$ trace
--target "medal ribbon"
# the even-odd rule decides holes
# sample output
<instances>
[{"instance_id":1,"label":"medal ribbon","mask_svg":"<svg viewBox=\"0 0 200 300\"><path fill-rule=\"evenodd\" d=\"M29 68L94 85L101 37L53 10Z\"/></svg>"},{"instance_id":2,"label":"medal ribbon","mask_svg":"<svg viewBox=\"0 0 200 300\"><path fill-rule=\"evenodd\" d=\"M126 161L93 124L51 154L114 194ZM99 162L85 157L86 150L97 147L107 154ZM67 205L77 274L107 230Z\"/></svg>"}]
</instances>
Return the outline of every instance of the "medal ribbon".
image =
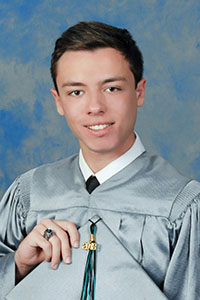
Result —
<instances>
[{"instance_id":1,"label":"medal ribbon","mask_svg":"<svg viewBox=\"0 0 200 300\"><path fill-rule=\"evenodd\" d=\"M90 227L91 234L90 235L90 241L88 242L84 242L82 248L82 249L87 250L89 250L86 263L84 275L83 285L82 292L80 300L95 300L95 290L96 270L96 252L97 244L95 241L95 235L97 230L96 223L102 219L98 219L95 223L90 220L88 220L92 223Z\"/></svg>"}]
</instances>

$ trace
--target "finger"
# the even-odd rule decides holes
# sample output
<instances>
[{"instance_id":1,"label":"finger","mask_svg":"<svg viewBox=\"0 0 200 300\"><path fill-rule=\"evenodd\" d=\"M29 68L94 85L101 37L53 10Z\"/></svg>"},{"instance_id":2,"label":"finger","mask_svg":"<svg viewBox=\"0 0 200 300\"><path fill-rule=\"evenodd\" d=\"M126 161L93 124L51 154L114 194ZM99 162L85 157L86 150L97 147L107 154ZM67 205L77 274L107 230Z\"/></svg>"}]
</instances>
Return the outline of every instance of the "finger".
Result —
<instances>
[{"instance_id":1,"label":"finger","mask_svg":"<svg viewBox=\"0 0 200 300\"><path fill-rule=\"evenodd\" d=\"M71 249L69 241L69 238L66 232L63 231L59 234L58 238L56 234L48 241L52 244L52 266L56 264L55 269L60 259L60 256L62 256L63 261L68 264L71 263Z\"/></svg>"},{"instance_id":2,"label":"finger","mask_svg":"<svg viewBox=\"0 0 200 300\"><path fill-rule=\"evenodd\" d=\"M73 222L65 221L55 220L54 222L60 226L63 230L67 232L70 238L70 242L72 246L76 248L79 247L79 234L77 229L74 223Z\"/></svg>"},{"instance_id":3,"label":"finger","mask_svg":"<svg viewBox=\"0 0 200 300\"><path fill-rule=\"evenodd\" d=\"M42 249L43 251L44 252L40 254L41 258L43 255L43 259L41 260L44 260L48 262L51 261L52 257L52 247L50 243L46 240L45 241L44 237L39 235L37 239L37 243L36 241L37 247L38 247Z\"/></svg>"},{"instance_id":4,"label":"finger","mask_svg":"<svg viewBox=\"0 0 200 300\"><path fill-rule=\"evenodd\" d=\"M71 243L72 246L76 248L79 247L79 234L76 227L74 223L67 221L62 221L57 220L53 221L61 228L62 228L61 237L62 244L61 242L61 249L63 261L66 263L71 263L71 253L70 244ZM70 243L69 242L70 240Z\"/></svg>"},{"instance_id":5,"label":"finger","mask_svg":"<svg viewBox=\"0 0 200 300\"><path fill-rule=\"evenodd\" d=\"M44 253L44 257L45 261L51 261L52 255L52 247L50 243L44 237L44 233L47 228L42 224L38 224L33 230L32 232L32 236L31 234L30 237L33 241L35 239L36 246L37 246L42 249Z\"/></svg>"},{"instance_id":6,"label":"finger","mask_svg":"<svg viewBox=\"0 0 200 300\"><path fill-rule=\"evenodd\" d=\"M63 221L55 220L55 222L61 229L62 227L62 232L61 234L63 238L62 237L61 249L63 260L66 264L71 263L71 252L70 243L75 248L79 247L79 234L77 229L74 223L67 221Z\"/></svg>"},{"instance_id":7,"label":"finger","mask_svg":"<svg viewBox=\"0 0 200 300\"><path fill-rule=\"evenodd\" d=\"M61 243L60 239L55 235L57 234L54 234L53 237L52 236L49 240L50 245L51 243L52 249L51 266L53 269L57 269L58 265L60 261L61 253Z\"/></svg>"}]
</instances>

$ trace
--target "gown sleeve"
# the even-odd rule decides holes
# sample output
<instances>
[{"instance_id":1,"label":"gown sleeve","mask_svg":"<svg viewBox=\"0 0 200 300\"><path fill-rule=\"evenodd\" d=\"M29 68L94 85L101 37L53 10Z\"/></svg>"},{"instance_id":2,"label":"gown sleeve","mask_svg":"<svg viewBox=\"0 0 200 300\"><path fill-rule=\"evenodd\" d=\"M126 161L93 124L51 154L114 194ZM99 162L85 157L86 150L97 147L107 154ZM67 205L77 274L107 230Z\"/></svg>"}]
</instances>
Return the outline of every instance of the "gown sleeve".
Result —
<instances>
[{"instance_id":1,"label":"gown sleeve","mask_svg":"<svg viewBox=\"0 0 200 300\"><path fill-rule=\"evenodd\" d=\"M167 297L172 300L195 300L200 299L200 193L192 201L173 223L174 231L174 237L172 243L172 253L170 262L167 271L164 284L164 292Z\"/></svg>"},{"instance_id":2,"label":"gown sleeve","mask_svg":"<svg viewBox=\"0 0 200 300\"><path fill-rule=\"evenodd\" d=\"M25 218L27 213L26 208L23 202L23 196L20 189L20 178L18 178L10 187L5 194L0 202L0 300L15 286L15 268L14 255L17 248L19 244L26 234L25 231Z\"/></svg>"}]
</instances>

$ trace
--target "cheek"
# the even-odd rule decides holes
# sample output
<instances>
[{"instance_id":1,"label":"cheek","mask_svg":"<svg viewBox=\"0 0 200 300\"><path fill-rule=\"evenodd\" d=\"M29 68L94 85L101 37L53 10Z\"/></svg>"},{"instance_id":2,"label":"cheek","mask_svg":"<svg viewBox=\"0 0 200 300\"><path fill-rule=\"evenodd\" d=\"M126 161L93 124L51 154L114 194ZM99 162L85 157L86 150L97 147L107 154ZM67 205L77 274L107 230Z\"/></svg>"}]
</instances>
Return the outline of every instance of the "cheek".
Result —
<instances>
[{"instance_id":1,"label":"cheek","mask_svg":"<svg viewBox=\"0 0 200 300\"><path fill-rule=\"evenodd\" d=\"M65 102L64 104L63 102L63 107L65 115L66 118L69 119L73 118L76 111L76 109L75 105L72 105L74 104L66 101Z\"/></svg>"},{"instance_id":2,"label":"cheek","mask_svg":"<svg viewBox=\"0 0 200 300\"><path fill-rule=\"evenodd\" d=\"M126 99L123 99L120 101L114 106L115 108L121 116L129 118L132 116L132 117L136 114L137 110L137 104L135 99L131 99L130 98Z\"/></svg>"},{"instance_id":3,"label":"cheek","mask_svg":"<svg viewBox=\"0 0 200 300\"><path fill-rule=\"evenodd\" d=\"M120 119L121 125L121 129L124 128L124 130L131 131L133 130L136 120L137 112L137 108L136 101L133 100L135 99L128 99L128 101L124 101L120 106L118 112L118 114Z\"/></svg>"},{"instance_id":4,"label":"cheek","mask_svg":"<svg viewBox=\"0 0 200 300\"><path fill-rule=\"evenodd\" d=\"M80 118L81 114L76 107L69 105L67 106L65 106L65 118L71 130L74 132L79 125L80 127L81 122Z\"/></svg>"}]
</instances>

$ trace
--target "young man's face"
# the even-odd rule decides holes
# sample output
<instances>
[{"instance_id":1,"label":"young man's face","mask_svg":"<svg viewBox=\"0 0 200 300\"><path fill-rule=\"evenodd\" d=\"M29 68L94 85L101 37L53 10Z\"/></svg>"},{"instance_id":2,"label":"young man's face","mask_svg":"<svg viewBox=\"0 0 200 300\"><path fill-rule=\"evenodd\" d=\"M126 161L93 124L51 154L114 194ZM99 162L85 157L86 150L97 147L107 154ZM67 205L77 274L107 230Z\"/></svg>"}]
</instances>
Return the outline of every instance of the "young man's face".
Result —
<instances>
[{"instance_id":1,"label":"young man's face","mask_svg":"<svg viewBox=\"0 0 200 300\"><path fill-rule=\"evenodd\" d=\"M135 138L133 131L136 119L137 107L142 106L144 102L145 80L142 79L135 90L135 82L133 74L130 69L129 64L119 51L112 48L100 48L93 51L82 50L80 51L67 51L62 55L57 64L57 83L59 95L55 89L51 90L56 102L58 113L64 115L72 131L79 141L83 154L87 157L94 152L104 154L108 154L115 159L128 150L134 142Z\"/></svg>"}]
</instances>

